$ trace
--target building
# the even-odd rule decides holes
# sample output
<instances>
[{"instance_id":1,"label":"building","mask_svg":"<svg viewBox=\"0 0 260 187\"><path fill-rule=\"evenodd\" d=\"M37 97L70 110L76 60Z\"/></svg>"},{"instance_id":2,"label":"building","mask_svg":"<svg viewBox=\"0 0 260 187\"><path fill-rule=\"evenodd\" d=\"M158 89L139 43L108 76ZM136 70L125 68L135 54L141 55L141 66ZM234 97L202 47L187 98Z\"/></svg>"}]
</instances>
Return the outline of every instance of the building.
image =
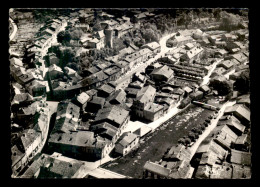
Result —
<instances>
[{"instance_id":1,"label":"building","mask_svg":"<svg viewBox=\"0 0 260 187\"><path fill-rule=\"evenodd\" d=\"M103 141L97 141L99 140L94 137L94 132L86 131L73 131L75 132L65 133L52 133L48 141L48 145L51 150L54 150L68 156L81 159L94 160L102 158L106 155L105 153L107 145L107 142Z\"/></svg>"},{"instance_id":2,"label":"building","mask_svg":"<svg viewBox=\"0 0 260 187\"><path fill-rule=\"evenodd\" d=\"M22 178L69 178L73 178L74 175L82 169L84 168L84 162L80 161L70 158L63 156L59 153L55 152L51 155L43 154L38 155L33 162L21 177Z\"/></svg>"},{"instance_id":3,"label":"building","mask_svg":"<svg viewBox=\"0 0 260 187\"><path fill-rule=\"evenodd\" d=\"M153 87L149 85L149 86L144 87L140 90L138 92L135 99L134 98L133 105L135 114L140 117L144 117L144 108L147 107L153 103L156 92L156 89Z\"/></svg>"},{"instance_id":4,"label":"building","mask_svg":"<svg viewBox=\"0 0 260 187\"><path fill-rule=\"evenodd\" d=\"M139 140L139 136L135 134L128 132L124 132L126 133L123 133L116 143L115 148L115 152L120 154L124 156L128 154L130 152L135 148L138 147Z\"/></svg>"},{"instance_id":5,"label":"building","mask_svg":"<svg viewBox=\"0 0 260 187\"><path fill-rule=\"evenodd\" d=\"M115 91L115 89L107 84L103 84L102 86L97 89L98 90L97 95L99 97L107 98L108 97L114 93Z\"/></svg>"},{"instance_id":6,"label":"building","mask_svg":"<svg viewBox=\"0 0 260 187\"><path fill-rule=\"evenodd\" d=\"M247 108L240 104L235 104L237 105L227 107L225 110L224 114L231 114L233 115L238 119L245 125L248 125L250 122L250 110Z\"/></svg>"},{"instance_id":7,"label":"building","mask_svg":"<svg viewBox=\"0 0 260 187\"><path fill-rule=\"evenodd\" d=\"M229 60L224 60L226 61L223 61L218 64L217 63L217 67L222 67L226 69L227 70L228 70L234 66L233 62Z\"/></svg>"},{"instance_id":8,"label":"building","mask_svg":"<svg viewBox=\"0 0 260 187\"><path fill-rule=\"evenodd\" d=\"M201 55L203 54L204 50L202 47L198 46L196 47L195 47L190 50L185 54L181 56L181 60L184 61L188 61L190 63L199 59L200 59Z\"/></svg>"},{"instance_id":9,"label":"building","mask_svg":"<svg viewBox=\"0 0 260 187\"><path fill-rule=\"evenodd\" d=\"M151 72L150 76L152 79L153 80L158 83L158 82L162 82L163 81L167 82L173 78L174 76L174 71L166 65L163 66L155 69Z\"/></svg>"},{"instance_id":10,"label":"building","mask_svg":"<svg viewBox=\"0 0 260 187\"><path fill-rule=\"evenodd\" d=\"M100 109L102 109L105 103L105 98L95 96L94 95L90 101L88 101L86 111L95 112L96 112Z\"/></svg>"},{"instance_id":11,"label":"building","mask_svg":"<svg viewBox=\"0 0 260 187\"><path fill-rule=\"evenodd\" d=\"M58 66L54 64L50 66L49 65L48 72L49 78L52 80L60 78L64 76L64 74L61 68ZM46 73L45 80L49 79L46 77L48 77Z\"/></svg>"},{"instance_id":12,"label":"building","mask_svg":"<svg viewBox=\"0 0 260 187\"><path fill-rule=\"evenodd\" d=\"M240 151L232 149L231 150L231 157L230 159L231 163L242 165L249 166L251 166L251 153L247 152Z\"/></svg>"},{"instance_id":13,"label":"building","mask_svg":"<svg viewBox=\"0 0 260 187\"><path fill-rule=\"evenodd\" d=\"M164 114L163 109L164 107L162 105L153 103L152 104L146 105L143 112L144 112L144 116L143 116L146 120L153 121L157 120L158 119Z\"/></svg>"},{"instance_id":14,"label":"building","mask_svg":"<svg viewBox=\"0 0 260 187\"><path fill-rule=\"evenodd\" d=\"M95 119L92 124L99 124L105 122L109 123L117 128L120 128L121 130L125 128L127 123L128 123L130 117L129 115L129 111L126 110L119 106L113 105L111 107L105 108L98 110L97 114L96 115Z\"/></svg>"},{"instance_id":15,"label":"building","mask_svg":"<svg viewBox=\"0 0 260 187\"><path fill-rule=\"evenodd\" d=\"M146 44L141 47L142 48L147 48L151 50L151 52L152 50L154 54L160 53L161 51L161 47L159 43L155 42L151 42L151 43Z\"/></svg>"}]
</instances>

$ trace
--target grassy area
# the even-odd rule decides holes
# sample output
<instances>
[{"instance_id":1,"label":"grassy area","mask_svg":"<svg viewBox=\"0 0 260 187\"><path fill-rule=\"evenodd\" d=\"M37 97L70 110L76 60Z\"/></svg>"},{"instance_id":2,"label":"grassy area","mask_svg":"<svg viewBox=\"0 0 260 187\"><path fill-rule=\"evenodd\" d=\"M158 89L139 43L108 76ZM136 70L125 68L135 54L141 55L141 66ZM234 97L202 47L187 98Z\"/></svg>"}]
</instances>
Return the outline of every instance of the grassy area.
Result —
<instances>
[{"instance_id":1,"label":"grassy area","mask_svg":"<svg viewBox=\"0 0 260 187\"><path fill-rule=\"evenodd\" d=\"M151 161L159 161L168 148L177 144L178 139L184 136L187 136L191 129L204 122L207 117L215 112L209 110L198 107L192 104L187 110L177 116L171 121L165 124L160 127L151 135L146 137L140 141L140 146L138 150L133 154L129 154L116 160L110 164L103 167L112 171L135 178L142 178L143 167L146 161L150 160Z\"/></svg>"}]
</instances>

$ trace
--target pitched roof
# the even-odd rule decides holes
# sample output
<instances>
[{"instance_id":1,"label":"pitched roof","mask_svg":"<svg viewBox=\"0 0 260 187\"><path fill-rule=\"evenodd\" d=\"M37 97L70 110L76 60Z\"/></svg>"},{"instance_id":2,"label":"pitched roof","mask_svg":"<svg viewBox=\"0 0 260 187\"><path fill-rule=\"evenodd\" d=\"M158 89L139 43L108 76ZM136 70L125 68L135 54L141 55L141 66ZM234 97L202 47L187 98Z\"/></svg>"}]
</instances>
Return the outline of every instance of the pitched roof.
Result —
<instances>
[{"instance_id":1,"label":"pitched roof","mask_svg":"<svg viewBox=\"0 0 260 187\"><path fill-rule=\"evenodd\" d=\"M163 66L155 69L154 69L152 73L149 75L162 75L169 79L173 74L174 73L172 69L166 65Z\"/></svg>"},{"instance_id":2,"label":"pitched roof","mask_svg":"<svg viewBox=\"0 0 260 187\"><path fill-rule=\"evenodd\" d=\"M89 99L90 97L87 93L83 92L77 96L77 100L82 104L86 103Z\"/></svg>"},{"instance_id":3,"label":"pitched roof","mask_svg":"<svg viewBox=\"0 0 260 187\"><path fill-rule=\"evenodd\" d=\"M117 143L123 146L124 147L132 143L138 136L135 134L128 132L124 132L119 139Z\"/></svg>"},{"instance_id":4,"label":"pitched roof","mask_svg":"<svg viewBox=\"0 0 260 187\"><path fill-rule=\"evenodd\" d=\"M242 165L251 166L251 153L247 152L238 151L238 150L231 149L231 160L229 160L233 163L239 164Z\"/></svg>"},{"instance_id":5,"label":"pitched roof","mask_svg":"<svg viewBox=\"0 0 260 187\"><path fill-rule=\"evenodd\" d=\"M168 177L168 176L170 173L170 169L164 167L160 165L153 162L147 161L144 166L144 170L147 170L153 173L155 173L161 176Z\"/></svg>"},{"instance_id":6,"label":"pitched roof","mask_svg":"<svg viewBox=\"0 0 260 187\"><path fill-rule=\"evenodd\" d=\"M120 127L129 115L129 111L126 110L121 107L114 105L113 106L106 108L100 109L97 114L95 119L94 123L98 123L103 120L113 121L114 122L119 125Z\"/></svg>"},{"instance_id":7,"label":"pitched roof","mask_svg":"<svg viewBox=\"0 0 260 187\"><path fill-rule=\"evenodd\" d=\"M250 111L248 110L249 109L240 104L235 104L237 105L227 107L225 110L225 113L228 113L226 114L231 113L236 114L236 113L240 115L245 119L248 121L250 121Z\"/></svg>"},{"instance_id":8,"label":"pitched roof","mask_svg":"<svg viewBox=\"0 0 260 187\"><path fill-rule=\"evenodd\" d=\"M154 102L151 100L156 93L156 89L153 87L149 85L145 87L144 87L140 90L138 92L136 96L136 100L142 103L150 102Z\"/></svg>"}]
</instances>

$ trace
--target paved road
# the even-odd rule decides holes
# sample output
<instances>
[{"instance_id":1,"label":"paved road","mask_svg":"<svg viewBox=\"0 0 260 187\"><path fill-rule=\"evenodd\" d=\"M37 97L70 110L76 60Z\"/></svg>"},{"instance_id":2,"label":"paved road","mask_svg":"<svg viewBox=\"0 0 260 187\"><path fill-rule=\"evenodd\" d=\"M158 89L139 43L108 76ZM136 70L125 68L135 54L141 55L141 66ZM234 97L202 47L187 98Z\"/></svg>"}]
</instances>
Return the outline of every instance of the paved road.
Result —
<instances>
[{"instance_id":1,"label":"paved road","mask_svg":"<svg viewBox=\"0 0 260 187\"><path fill-rule=\"evenodd\" d=\"M191 151L191 158L192 158L202 141L209 135L212 130L216 127L219 120L223 115L225 110L227 106L231 106L235 104L236 101L229 101L227 102L222 106L220 110L217 118L212 121L211 125L208 126L204 132L199 138L192 146L190 149Z\"/></svg>"},{"instance_id":2,"label":"paved road","mask_svg":"<svg viewBox=\"0 0 260 187\"><path fill-rule=\"evenodd\" d=\"M224 59L222 58L220 59L215 62L214 62L213 66L207 75L207 77L206 75L203 79L203 83L202 81L201 86L204 85L208 84L208 83L210 79L211 74L212 74L215 69L217 65L218 64Z\"/></svg>"},{"instance_id":3,"label":"paved road","mask_svg":"<svg viewBox=\"0 0 260 187\"><path fill-rule=\"evenodd\" d=\"M10 40L11 42L14 38L17 32L17 27L13 20L9 17L9 21L10 21L14 29L12 34L11 34L9 38L10 38Z\"/></svg>"}]
</instances>

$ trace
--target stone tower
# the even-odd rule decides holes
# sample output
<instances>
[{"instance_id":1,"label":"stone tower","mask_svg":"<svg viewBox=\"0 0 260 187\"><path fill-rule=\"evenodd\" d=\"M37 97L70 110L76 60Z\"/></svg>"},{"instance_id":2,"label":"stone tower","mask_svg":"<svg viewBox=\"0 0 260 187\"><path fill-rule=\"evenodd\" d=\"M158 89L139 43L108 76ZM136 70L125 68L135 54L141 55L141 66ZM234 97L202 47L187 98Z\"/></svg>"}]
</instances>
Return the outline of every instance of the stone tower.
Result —
<instances>
[{"instance_id":1,"label":"stone tower","mask_svg":"<svg viewBox=\"0 0 260 187\"><path fill-rule=\"evenodd\" d=\"M113 48L113 30L109 27L111 26L107 25L104 31L105 37L105 45L111 48Z\"/></svg>"}]
</instances>

